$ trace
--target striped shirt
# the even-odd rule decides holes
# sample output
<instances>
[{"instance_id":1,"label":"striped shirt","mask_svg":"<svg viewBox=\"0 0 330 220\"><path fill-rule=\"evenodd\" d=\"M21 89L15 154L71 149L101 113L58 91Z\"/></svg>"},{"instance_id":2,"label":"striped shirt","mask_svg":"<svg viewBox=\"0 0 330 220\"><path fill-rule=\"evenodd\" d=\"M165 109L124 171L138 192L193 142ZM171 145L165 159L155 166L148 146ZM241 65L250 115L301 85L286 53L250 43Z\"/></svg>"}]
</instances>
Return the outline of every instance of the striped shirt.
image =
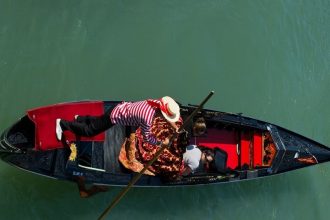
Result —
<instances>
[{"instance_id":1,"label":"striped shirt","mask_svg":"<svg viewBox=\"0 0 330 220\"><path fill-rule=\"evenodd\" d=\"M146 100L143 101L133 102L124 102L116 106L111 113L110 117L112 124L118 124L128 126L140 126L144 137L144 140L148 142L153 145L157 144L156 138L152 135L150 130L155 113L158 108L150 106ZM152 100L157 102L157 100Z\"/></svg>"}]
</instances>

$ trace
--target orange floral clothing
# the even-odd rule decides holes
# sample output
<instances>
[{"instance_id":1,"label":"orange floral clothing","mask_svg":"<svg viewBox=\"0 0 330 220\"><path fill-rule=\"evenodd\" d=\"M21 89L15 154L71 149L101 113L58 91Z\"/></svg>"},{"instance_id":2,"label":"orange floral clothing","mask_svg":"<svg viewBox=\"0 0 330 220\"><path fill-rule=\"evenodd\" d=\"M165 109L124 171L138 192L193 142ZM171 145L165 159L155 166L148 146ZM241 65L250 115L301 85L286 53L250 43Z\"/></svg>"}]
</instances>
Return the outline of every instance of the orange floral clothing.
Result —
<instances>
[{"instance_id":1,"label":"orange floral clothing","mask_svg":"<svg viewBox=\"0 0 330 220\"><path fill-rule=\"evenodd\" d=\"M149 170L156 174L158 174L170 178L175 178L180 172L184 166L182 157L183 153L183 149L179 147L177 143L177 139L174 139L172 145L164 150L163 152L154 163L150 166ZM147 142L143 141L143 136L142 132L139 127L136 132L136 148L137 150L135 154L137 160L143 164L147 164L154 156L160 148L159 146L153 145ZM162 117L159 116L154 118L151 129L151 133L155 136L158 141L164 141L166 137L170 138L175 132L174 128ZM181 120L175 124L179 127L182 125L182 120Z\"/></svg>"}]
</instances>

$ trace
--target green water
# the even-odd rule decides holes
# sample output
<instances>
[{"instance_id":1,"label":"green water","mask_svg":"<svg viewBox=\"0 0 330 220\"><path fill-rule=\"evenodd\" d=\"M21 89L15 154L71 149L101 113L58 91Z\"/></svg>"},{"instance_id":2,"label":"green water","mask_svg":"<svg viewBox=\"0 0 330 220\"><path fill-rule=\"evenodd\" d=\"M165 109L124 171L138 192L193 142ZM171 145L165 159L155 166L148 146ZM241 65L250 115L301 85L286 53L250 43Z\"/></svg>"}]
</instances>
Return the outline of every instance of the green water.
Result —
<instances>
[{"instance_id":1,"label":"green water","mask_svg":"<svg viewBox=\"0 0 330 220\"><path fill-rule=\"evenodd\" d=\"M26 109L61 102L86 99L115 100L139 100L169 95L184 103L198 103L212 90L217 91L206 107L224 111L237 112L277 124L330 146L330 103L329 99L330 71L330 0L152 0L111 0L0 0L0 126L1 132L23 115ZM330 163L259 180L213 186L161 189L133 189L112 212L108 219L231 219L236 220L254 219L328 219L330 188ZM25 172L10 166L0 161L0 219L96 219L121 188L115 187L108 192L85 200L79 198L77 189L73 183L57 181Z\"/></svg>"}]
</instances>

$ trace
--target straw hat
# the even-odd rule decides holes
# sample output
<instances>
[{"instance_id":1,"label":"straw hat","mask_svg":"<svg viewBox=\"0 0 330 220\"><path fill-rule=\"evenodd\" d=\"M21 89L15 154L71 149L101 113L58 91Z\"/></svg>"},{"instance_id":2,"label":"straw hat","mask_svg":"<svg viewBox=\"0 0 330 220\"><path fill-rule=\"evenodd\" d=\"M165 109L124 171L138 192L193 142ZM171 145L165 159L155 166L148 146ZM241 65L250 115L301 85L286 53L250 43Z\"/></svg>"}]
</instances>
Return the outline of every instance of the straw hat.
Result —
<instances>
[{"instance_id":1,"label":"straw hat","mask_svg":"<svg viewBox=\"0 0 330 220\"><path fill-rule=\"evenodd\" d=\"M160 99L160 103L161 101L160 108L161 112L166 119L170 122L176 122L179 120L180 114L180 110L179 106L171 97L167 96L164 97Z\"/></svg>"}]
</instances>

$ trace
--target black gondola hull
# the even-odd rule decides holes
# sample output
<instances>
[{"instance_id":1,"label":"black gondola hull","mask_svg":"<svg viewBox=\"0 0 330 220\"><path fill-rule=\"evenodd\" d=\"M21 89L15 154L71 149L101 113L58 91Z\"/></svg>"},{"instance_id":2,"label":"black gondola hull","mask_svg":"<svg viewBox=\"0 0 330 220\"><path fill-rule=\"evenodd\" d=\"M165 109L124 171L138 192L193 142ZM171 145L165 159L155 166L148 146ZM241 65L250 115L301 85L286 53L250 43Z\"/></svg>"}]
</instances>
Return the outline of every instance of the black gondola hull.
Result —
<instances>
[{"instance_id":1,"label":"black gondola hull","mask_svg":"<svg viewBox=\"0 0 330 220\"><path fill-rule=\"evenodd\" d=\"M237 155L234 155L235 163L229 173L201 173L185 177L177 181L170 181L158 176L144 176L134 185L146 187L178 186L228 183L265 177L325 162L330 161L330 150L326 146L312 140L278 126L265 122L240 115L204 109L200 113L207 121L208 128L214 131L221 130L228 132L235 132L236 136L242 132L258 132L262 134L269 133L273 140L276 147L276 153L271 164L264 166L264 161L258 162L263 165L255 165L252 161L248 168L243 166L242 147L239 140L236 147L234 144L228 147L235 147L235 152L237 149ZM34 124L26 114L12 126L2 133L0 145L0 158L9 164L30 172L52 178L71 181L74 175L84 175L87 182L96 184L109 185L124 186L128 184L135 174L124 169L118 161L118 153L121 146L123 128L119 126L109 129L106 134L107 138L117 138L117 145L110 148L105 148L107 140L103 142L79 142L81 148L92 149L92 161L93 167L88 167L68 164L68 158L71 151L67 148L61 148L49 150L35 150L35 135L36 129ZM194 110L194 106L181 106L181 115L188 115ZM103 103L105 110L119 102L107 101ZM308 158L307 162L301 162L300 158ZM264 159L264 149L262 149L262 160ZM78 104L82 102L69 103L72 104Z\"/></svg>"}]
</instances>

